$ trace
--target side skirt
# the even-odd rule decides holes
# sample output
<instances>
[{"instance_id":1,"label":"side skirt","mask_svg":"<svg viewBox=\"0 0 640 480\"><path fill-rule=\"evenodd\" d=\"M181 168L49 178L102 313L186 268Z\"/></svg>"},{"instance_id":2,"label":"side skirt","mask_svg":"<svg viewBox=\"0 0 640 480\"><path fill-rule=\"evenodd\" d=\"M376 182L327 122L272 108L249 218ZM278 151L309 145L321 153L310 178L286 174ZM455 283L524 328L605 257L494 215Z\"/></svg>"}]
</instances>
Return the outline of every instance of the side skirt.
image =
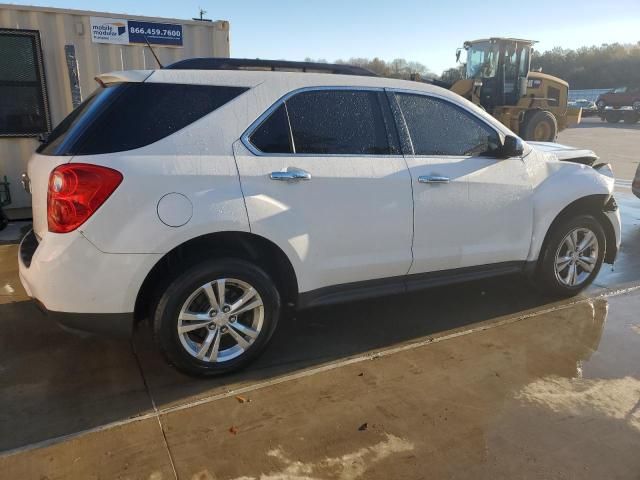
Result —
<instances>
[{"instance_id":1,"label":"side skirt","mask_svg":"<svg viewBox=\"0 0 640 480\"><path fill-rule=\"evenodd\" d=\"M531 270L536 262L513 261L454 269L364 281L325 287L299 294L297 306L300 309L350 302L378 296L384 296L405 293L433 287L453 284L512 274L521 274Z\"/></svg>"}]
</instances>

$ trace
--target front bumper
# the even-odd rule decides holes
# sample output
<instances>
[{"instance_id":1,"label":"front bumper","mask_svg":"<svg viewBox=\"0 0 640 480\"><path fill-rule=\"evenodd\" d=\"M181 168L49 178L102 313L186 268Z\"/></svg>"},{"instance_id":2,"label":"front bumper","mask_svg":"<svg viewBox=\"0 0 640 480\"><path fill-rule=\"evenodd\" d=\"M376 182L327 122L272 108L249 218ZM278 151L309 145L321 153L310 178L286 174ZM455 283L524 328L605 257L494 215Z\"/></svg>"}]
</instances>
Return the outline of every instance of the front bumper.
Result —
<instances>
[{"instance_id":1,"label":"front bumper","mask_svg":"<svg viewBox=\"0 0 640 480\"><path fill-rule=\"evenodd\" d=\"M34 299L47 316L69 329L117 335L131 335L136 297L147 274L162 255L152 254L108 254L100 251L78 231L65 234L55 234L47 233L40 242L32 231L21 241L19 252L19 271L20 279L28 295Z\"/></svg>"}]
</instances>

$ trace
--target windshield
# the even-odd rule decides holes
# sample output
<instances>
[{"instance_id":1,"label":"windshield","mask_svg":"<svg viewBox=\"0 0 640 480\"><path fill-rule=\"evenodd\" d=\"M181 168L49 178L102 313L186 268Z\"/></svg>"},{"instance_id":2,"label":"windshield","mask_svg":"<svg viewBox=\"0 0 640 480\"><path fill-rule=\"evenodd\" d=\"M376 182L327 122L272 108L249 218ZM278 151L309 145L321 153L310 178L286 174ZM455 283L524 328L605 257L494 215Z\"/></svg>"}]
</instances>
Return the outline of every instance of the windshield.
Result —
<instances>
[{"instance_id":1,"label":"windshield","mask_svg":"<svg viewBox=\"0 0 640 480\"><path fill-rule=\"evenodd\" d=\"M499 48L497 44L493 44L489 42L478 42L470 46L467 51L466 78L491 78L496 76L499 52Z\"/></svg>"}]
</instances>

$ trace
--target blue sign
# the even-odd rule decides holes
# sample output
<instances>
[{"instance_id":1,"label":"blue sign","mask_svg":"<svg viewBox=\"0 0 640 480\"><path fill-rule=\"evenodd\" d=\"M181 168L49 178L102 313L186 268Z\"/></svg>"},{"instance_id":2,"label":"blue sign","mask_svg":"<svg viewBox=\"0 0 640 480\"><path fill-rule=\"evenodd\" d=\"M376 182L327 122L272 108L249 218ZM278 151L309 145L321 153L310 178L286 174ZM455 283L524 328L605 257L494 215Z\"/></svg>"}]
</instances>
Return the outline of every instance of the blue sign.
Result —
<instances>
[{"instance_id":1,"label":"blue sign","mask_svg":"<svg viewBox=\"0 0 640 480\"><path fill-rule=\"evenodd\" d=\"M145 22L128 20L128 25L129 43L135 43L146 44L146 40L153 45L176 46L183 46L183 32L182 25Z\"/></svg>"}]
</instances>

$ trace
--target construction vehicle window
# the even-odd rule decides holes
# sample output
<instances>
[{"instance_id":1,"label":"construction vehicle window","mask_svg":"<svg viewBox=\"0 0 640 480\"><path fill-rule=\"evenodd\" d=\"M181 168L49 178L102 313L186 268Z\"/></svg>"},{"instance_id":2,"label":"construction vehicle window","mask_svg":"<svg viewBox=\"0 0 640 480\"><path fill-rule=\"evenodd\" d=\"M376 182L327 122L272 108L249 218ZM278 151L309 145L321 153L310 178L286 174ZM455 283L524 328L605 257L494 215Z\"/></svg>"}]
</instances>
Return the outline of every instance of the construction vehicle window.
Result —
<instances>
[{"instance_id":1,"label":"construction vehicle window","mask_svg":"<svg viewBox=\"0 0 640 480\"><path fill-rule=\"evenodd\" d=\"M408 128L414 150L414 155L465 156L473 156L489 154L497 149L501 143L497 132L476 118L459 107L443 100L416 94L397 93L396 96Z\"/></svg>"},{"instance_id":2,"label":"construction vehicle window","mask_svg":"<svg viewBox=\"0 0 640 480\"><path fill-rule=\"evenodd\" d=\"M499 54L498 46L489 42L480 42L470 46L467 53L467 78L491 78L496 77Z\"/></svg>"}]
</instances>

